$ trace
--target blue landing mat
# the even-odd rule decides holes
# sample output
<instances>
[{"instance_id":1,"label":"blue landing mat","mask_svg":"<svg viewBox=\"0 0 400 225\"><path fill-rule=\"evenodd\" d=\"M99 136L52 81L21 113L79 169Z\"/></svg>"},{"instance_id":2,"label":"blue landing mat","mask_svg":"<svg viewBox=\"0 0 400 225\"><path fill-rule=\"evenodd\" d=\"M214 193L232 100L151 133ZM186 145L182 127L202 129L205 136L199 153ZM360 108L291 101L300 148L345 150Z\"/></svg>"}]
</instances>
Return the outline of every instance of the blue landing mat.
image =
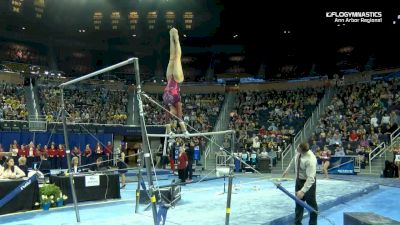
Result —
<instances>
[{"instance_id":1,"label":"blue landing mat","mask_svg":"<svg viewBox=\"0 0 400 225\"><path fill-rule=\"evenodd\" d=\"M291 224L295 205L293 201L279 190L270 182L266 180L259 180L255 178L235 177L231 211L231 224L257 224L261 225L272 224ZM223 225L225 220L226 194L223 193L224 185L224 180L214 180L207 182L182 186L182 199L176 206L168 211L167 224L198 225ZM143 225L152 224L152 216L151 211L143 211L144 205L140 206L141 214L134 214L134 196L136 184L128 184L127 189L122 191L122 196L125 201L81 207L80 213L82 222L78 225L114 225L137 224ZM319 206L323 210L336 205L341 204L378 189L379 185L367 183L359 183L335 180L317 180L317 198ZM64 210L52 210L48 212L32 212L0 217L1 224L10 225L69 225L76 224L74 211L72 207ZM294 192L294 181L286 181L281 184L287 189Z\"/></svg>"}]
</instances>

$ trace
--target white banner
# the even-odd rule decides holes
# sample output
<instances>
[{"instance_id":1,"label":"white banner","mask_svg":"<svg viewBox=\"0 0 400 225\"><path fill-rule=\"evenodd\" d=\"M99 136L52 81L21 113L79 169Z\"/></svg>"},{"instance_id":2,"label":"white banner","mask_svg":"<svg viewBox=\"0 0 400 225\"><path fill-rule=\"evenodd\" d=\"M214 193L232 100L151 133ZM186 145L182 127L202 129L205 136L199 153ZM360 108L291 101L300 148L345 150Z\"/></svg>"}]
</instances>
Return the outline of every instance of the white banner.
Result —
<instances>
[{"instance_id":1,"label":"white banner","mask_svg":"<svg viewBox=\"0 0 400 225\"><path fill-rule=\"evenodd\" d=\"M100 176L98 175L93 175L91 176L85 176L85 186L88 187L95 186L99 186L100 184Z\"/></svg>"}]
</instances>

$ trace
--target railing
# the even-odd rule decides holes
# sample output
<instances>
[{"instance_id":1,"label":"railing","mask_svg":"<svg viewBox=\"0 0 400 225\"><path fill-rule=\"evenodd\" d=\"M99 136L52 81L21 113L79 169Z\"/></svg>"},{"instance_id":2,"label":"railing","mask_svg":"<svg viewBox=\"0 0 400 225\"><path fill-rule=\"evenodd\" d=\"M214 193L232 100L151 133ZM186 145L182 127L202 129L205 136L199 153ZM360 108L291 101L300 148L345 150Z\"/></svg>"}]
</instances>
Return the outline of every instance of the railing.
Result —
<instances>
[{"instance_id":1,"label":"railing","mask_svg":"<svg viewBox=\"0 0 400 225\"><path fill-rule=\"evenodd\" d=\"M375 157L380 157L384 156L385 158L384 157L385 161L387 159L387 155L386 152L392 148L397 143L400 136L400 127L390 134L390 137L389 144L387 145L383 142L379 145L372 151L369 154L369 172L372 173L372 167L373 159L377 158Z\"/></svg>"},{"instance_id":2,"label":"railing","mask_svg":"<svg viewBox=\"0 0 400 225\"><path fill-rule=\"evenodd\" d=\"M396 138L400 136L400 127L398 128L393 132L390 134L390 144L392 144L395 140Z\"/></svg>"},{"instance_id":3,"label":"railing","mask_svg":"<svg viewBox=\"0 0 400 225\"><path fill-rule=\"evenodd\" d=\"M383 142L381 143L373 150L369 153L369 170L371 174L372 172L372 164L371 164L373 159L379 156L380 158L382 154L386 152L385 143Z\"/></svg>"},{"instance_id":4,"label":"railing","mask_svg":"<svg viewBox=\"0 0 400 225\"><path fill-rule=\"evenodd\" d=\"M216 158L216 167L224 167L229 165L229 160L227 159L231 156L227 155L217 155Z\"/></svg>"},{"instance_id":5,"label":"railing","mask_svg":"<svg viewBox=\"0 0 400 225\"><path fill-rule=\"evenodd\" d=\"M229 118L228 113L229 115L228 106L229 108L229 103L232 99L234 97L231 93L227 93L225 98L224 103L219 115L216 126L214 127L213 131L221 131L224 125L225 125L229 122ZM213 143L220 143L224 136L219 135L215 135L211 137L211 141L207 144L205 152L204 161L204 167L206 170L207 166L207 159L211 152L215 144Z\"/></svg>"},{"instance_id":6,"label":"railing","mask_svg":"<svg viewBox=\"0 0 400 225\"><path fill-rule=\"evenodd\" d=\"M32 83L32 79L30 79L30 89L32 101L34 113L34 114L37 118L39 114L38 113L38 109L35 96L33 84Z\"/></svg>"},{"instance_id":7,"label":"railing","mask_svg":"<svg viewBox=\"0 0 400 225\"><path fill-rule=\"evenodd\" d=\"M355 173L359 173L361 170L361 162L362 161L358 160L358 156L355 156L354 161L354 171Z\"/></svg>"},{"instance_id":8,"label":"railing","mask_svg":"<svg viewBox=\"0 0 400 225\"><path fill-rule=\"evenodd\" d=\"M319 119L323 113L330 102L334 93L333 89L329 88L322 99L321 100L309 119L308 119L304 125L302 130L298 133L295 135L294 140L292 147L292 151L295 152L294 148L307 139L315 128L317 124Z\"/></svg>"},{"instance_id":9,"label":"railing","mask_svg":"<svg viewBox=\"0 0 400 225\"><path fill-rule=\"evenodd\" d=\"M29 116L29 131L36 132L34 131L45 132L47 131L47 124L46 117L44 116L40 116L37 114L35 115L33 115Z\"/></svg>"},{"instance_id":10,"label":"railing","mask_svg":"<svg viewBox=\"0 0 400 225\"><path fill-rule=\"evenodd\" d=\"M109 124L91 123L81 123L71 122L67 122L67 125L73 125L90 126L94 126L113 127L129 127L136 128L141 126L139 125L133 125L115 124ZM0 123L24 123L29 124L29 121L23 120L4 120L0 119ZM48 125L62 125L62 122L47 122ZM146 127L165 127L165 125L146 125Z\"/></svg>"},{"instance_id":11,"label":"railing","mask_svg":"<svg viewBox=\"0 0 400 225\"><path fill-rule=\"evenodd\" d=\"M290 151L292 148L292 144L289 144L281 153L281 158L282 170L286 169L284 167L284 160L289 154L290 152L290 158L292 158L292 151Z\"/></svg>"}]
</instances>

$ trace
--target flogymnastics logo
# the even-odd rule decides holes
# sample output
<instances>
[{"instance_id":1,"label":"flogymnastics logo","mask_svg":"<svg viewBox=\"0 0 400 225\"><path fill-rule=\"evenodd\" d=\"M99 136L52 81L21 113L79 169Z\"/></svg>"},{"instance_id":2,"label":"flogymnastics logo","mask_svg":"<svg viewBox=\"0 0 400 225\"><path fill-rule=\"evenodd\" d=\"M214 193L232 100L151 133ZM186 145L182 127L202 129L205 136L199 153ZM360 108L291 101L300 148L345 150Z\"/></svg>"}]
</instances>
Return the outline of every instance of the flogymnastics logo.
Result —
<instances>
[{"instance_id":1,"label":"flogymnastics logo","mask_svg":"<svg viewBox=\"0 0 400 225\"><path fill-rule=\"evenodd\" d=\"M326 17L329 18L334 18L334 22L337 23L381 23L382 21L382 12L326 12Z\"/></svg>"}]
</instances>

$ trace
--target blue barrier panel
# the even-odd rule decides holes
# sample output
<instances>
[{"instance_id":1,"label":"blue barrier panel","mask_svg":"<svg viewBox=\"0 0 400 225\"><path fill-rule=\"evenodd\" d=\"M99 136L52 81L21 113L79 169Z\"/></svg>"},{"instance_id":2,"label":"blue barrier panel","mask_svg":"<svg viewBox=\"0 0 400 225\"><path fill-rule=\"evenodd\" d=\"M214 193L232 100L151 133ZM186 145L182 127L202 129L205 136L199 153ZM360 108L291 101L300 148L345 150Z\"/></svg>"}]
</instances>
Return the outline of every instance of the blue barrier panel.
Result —
<instances>
[{"instance_id":1,"label":"blue barrier panel","mask_svg":"<svg viewBox=\"0 0 400 225\"><path fill-rule=\"evenodd\" d=\"M1 199L0 200L0 208L2 207L15 197L27 187L32 183L37 180L37 176L35 175L29 178L29 179L22 183L17 187Z\"/></svg>"}]
</instances>

